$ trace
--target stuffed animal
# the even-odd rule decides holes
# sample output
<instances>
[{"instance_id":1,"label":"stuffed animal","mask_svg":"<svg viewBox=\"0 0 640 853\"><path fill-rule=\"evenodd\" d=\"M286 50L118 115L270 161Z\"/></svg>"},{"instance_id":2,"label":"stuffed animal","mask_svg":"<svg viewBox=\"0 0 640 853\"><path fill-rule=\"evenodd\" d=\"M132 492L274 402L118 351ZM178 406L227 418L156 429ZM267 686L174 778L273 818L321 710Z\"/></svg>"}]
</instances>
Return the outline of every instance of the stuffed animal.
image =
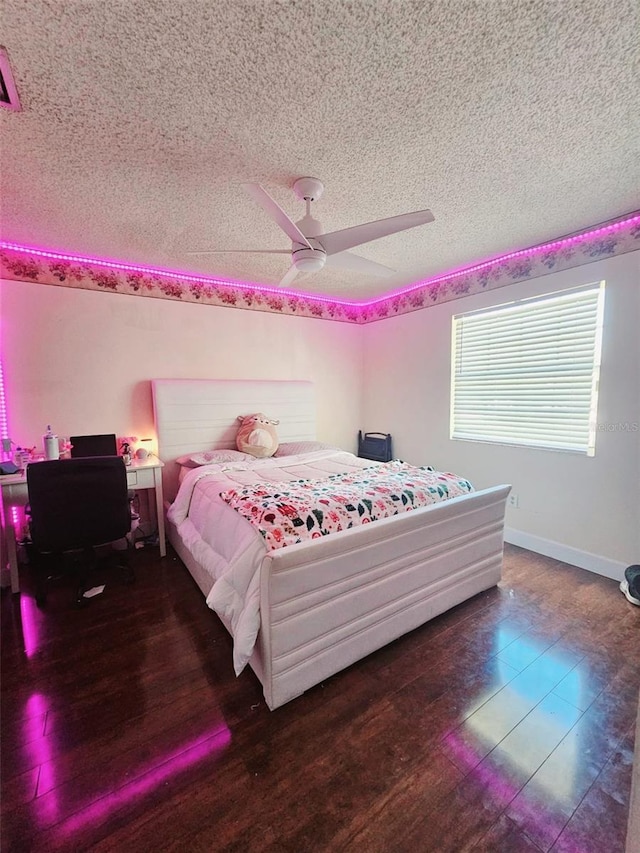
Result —
<instances>
[{"instance_id":1,"label":"stuffed animal","mask_svg":"<svg viewBox=\"0 0 640 853\"><path fill-rule=\"evenodd\" d=\"M256 413L245 416L237 416L240 426L237 434L236 443L238 450L259 458L272 457L279 445L277 434L275 427L280 421L267 418L263 413Z\"/></svg>"}]
</instances>

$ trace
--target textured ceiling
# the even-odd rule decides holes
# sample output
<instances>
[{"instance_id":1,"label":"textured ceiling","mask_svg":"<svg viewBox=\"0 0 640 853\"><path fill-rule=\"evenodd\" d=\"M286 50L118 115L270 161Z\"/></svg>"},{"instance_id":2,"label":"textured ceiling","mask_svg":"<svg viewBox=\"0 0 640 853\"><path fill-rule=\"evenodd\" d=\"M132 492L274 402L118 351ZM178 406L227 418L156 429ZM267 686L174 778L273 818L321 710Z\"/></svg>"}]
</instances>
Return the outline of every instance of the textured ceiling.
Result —
<instances>
[{"instance_id":1,"label":"textured ceiling","mask_svg":"<svg viewBox=\"0 0 640 853\"><path fill-rule=\"evenodd\" d=\"M576 231L640 207L640 24L637 0L440 0L267 0L104 2L100 0L1 0L0 26L24 110L16 114L2 109L1 235L4 240L264 283L277 283L289 266L287 256L234 254L190 258L187 249L289 248L289 240L240 187L242 181L261 182L294 220L305 211L290 189L297 176L314 175L325 183L325 194L312 210L327 232L428 206L437 221L360 247L353 251L399 271L392 280L326 270L294 282L295 289L359 299L450 269Z\"/></svg>"}]
</instances>

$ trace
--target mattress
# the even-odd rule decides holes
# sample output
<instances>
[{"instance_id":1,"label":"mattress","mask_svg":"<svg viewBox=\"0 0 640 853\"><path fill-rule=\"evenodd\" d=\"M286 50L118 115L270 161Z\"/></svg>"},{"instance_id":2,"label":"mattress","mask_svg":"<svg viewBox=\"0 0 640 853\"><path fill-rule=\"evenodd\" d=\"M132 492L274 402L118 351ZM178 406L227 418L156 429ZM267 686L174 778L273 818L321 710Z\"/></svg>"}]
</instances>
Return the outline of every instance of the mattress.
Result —
<instances>
[{"instance_id":1,"label":"mattress","mask_svg":"<svg viewBox=\"0 0 640 853\"><path fill-rule=\"evenodd\" d=\"M414 468L398 462L385 465L331 448L314 452L248 462L204 465L186 473L168 517L177 530L182 543L209 576L207 603L229 626L234 639L234 667L238 675L252 655L260 626L260 569L269 550L288 544L287 552L304 544L314 550L329 535L330 539L340 536L326 522L330 515L344 522L343 533L357 525L412 511L414 498L434 503L473 489L470 484L451 475ZM295 493L317 495L306 505L307 513L299 517L295 510ZM416 488L420 478L426 482L432 477L437 487ZM407 483L413 488L395 492L389 483ZM321 531L314 528L314 517L324 519ZM335 496L335 510L344 509L342 517L329 509ZM265 517L275 526L265 530ZM255 493L260 496L258 504L253 502ZM242 492L239 507L237 499Z\"/></svg>"},{"instance_id":2,"label":"mattress","mask_svg":"<svg viewBox=\"0 0 640 853\"><path fill-rule=\"evenodd\" d=\"M183 543L211 579L211 587L206 603L230 626L234 641L234 668L239 675L251 656L260 625L259 602L259 570L268 548L258 530L220 498L220 494L232 488L259 483L281 484L302 479L319 479L363 469L380 464L359 458L348 452L331 449L276 458L260 459L250 463L214 464L186 470L183 474L178 494L168 513L168 519L175 525Z\"/></svg>"}]
</instances>

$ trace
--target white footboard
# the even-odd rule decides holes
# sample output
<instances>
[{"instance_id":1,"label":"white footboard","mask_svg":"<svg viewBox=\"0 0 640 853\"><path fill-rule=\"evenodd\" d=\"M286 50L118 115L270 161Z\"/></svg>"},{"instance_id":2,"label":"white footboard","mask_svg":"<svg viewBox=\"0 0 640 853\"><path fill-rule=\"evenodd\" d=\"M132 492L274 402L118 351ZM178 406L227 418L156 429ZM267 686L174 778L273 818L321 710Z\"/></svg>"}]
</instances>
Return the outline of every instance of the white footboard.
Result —
<instances>
[{"instance_id":1,"label":"white footboard","mask_svg":"<svg viewBox=\"0 0 640 853\"><path fill-rule=\"evenodd\" d=\"M272 552L263 565L261 581L261 625L258 647L250 663L263 684L266 703L273 710L324 679L466 599L498 583L501 577L505 504L511 486L498 486L343 532L310 545L305 543Z\"/></svg>"}]
</instances>

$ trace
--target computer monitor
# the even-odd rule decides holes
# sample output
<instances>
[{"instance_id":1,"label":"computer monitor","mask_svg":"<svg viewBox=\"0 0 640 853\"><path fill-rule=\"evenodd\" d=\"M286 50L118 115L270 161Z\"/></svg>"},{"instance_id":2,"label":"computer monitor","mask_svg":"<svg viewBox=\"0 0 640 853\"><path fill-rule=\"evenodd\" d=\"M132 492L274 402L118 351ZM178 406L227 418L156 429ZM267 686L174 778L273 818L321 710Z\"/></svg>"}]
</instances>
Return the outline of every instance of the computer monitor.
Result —
<instances>
[{"instance_id":1,"label":"computer monitor","mask_svg":"<svg viewBox=\"0 0 640 853\"><path fill-rule=\"evenodd\" d=\"M105 456L114 456L118 455L116 436L115 434L105 434L101 435L70 436L71 450L71 458Z\"/></svg>"}]
</instances>

